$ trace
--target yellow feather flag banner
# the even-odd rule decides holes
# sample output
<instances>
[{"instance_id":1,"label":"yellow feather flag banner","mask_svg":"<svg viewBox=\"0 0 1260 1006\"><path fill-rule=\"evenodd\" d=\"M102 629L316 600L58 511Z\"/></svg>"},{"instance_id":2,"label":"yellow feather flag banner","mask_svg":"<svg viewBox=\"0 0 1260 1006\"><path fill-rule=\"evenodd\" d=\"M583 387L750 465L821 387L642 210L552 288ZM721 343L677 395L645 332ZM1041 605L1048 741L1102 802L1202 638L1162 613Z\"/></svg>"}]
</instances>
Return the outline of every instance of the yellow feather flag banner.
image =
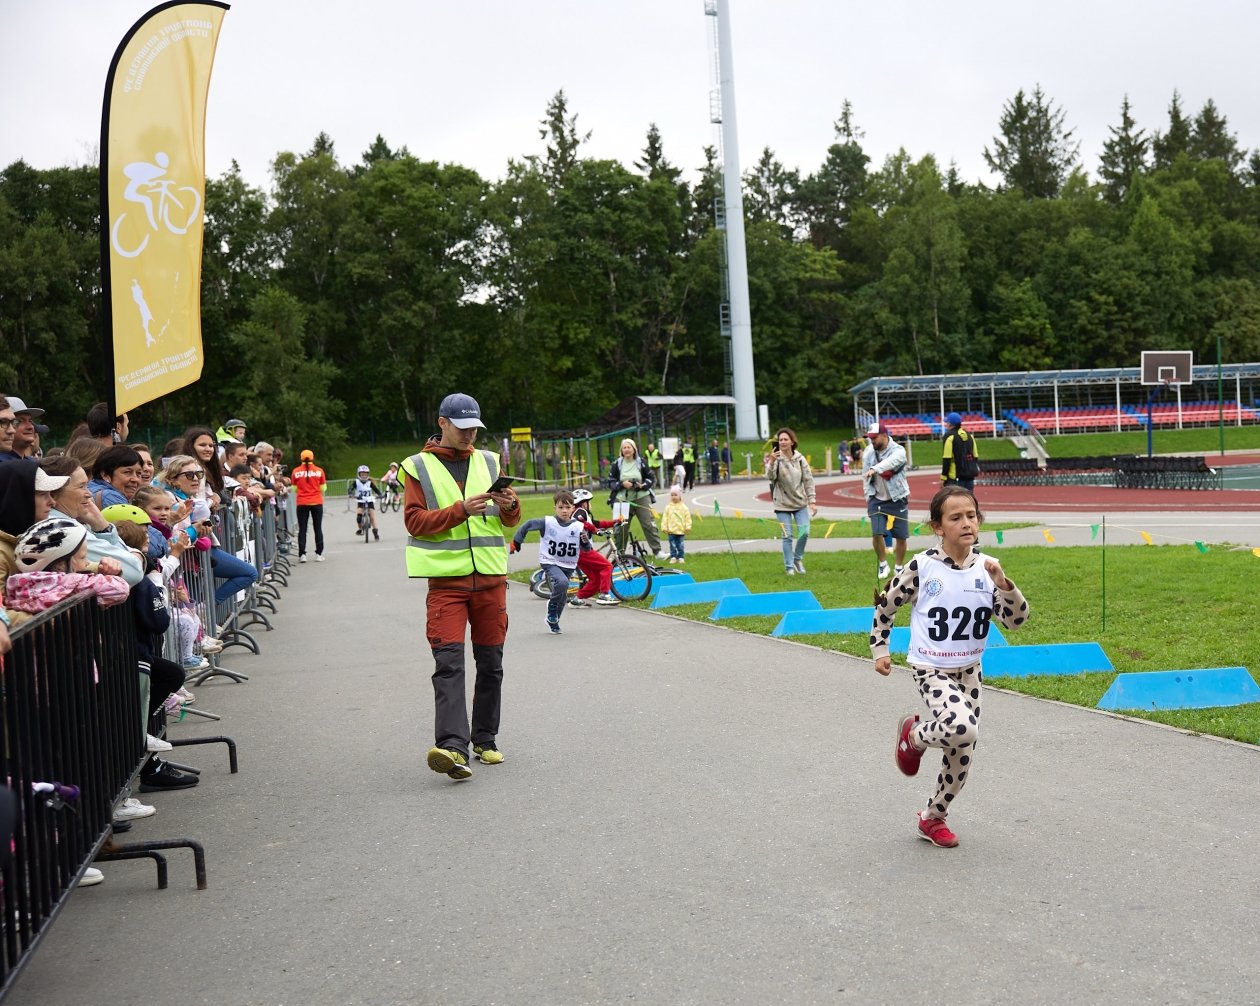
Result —
<instances>
[{"instance_id":1,"label":"yellow feather flag banner","mask_svg":"<svg viewBox=\"0 0 1260 1006\"><path fill-rule=\"evenodd\" d=\"M210 75L226 3L196 0L163 4L150 11L131 28L116 51L106 80L101 139L102 269L106 346L112 348L112 411L119 415L198 380L204 364L200 317L200 295L205 183L204 130Z\"/></svg>"},{"instance_id":2,"label":"yellow feather flag banner","mask_svg":"<svg viewBox=\"0 0 1260 1006\"><path fill-rule=\"evenodd\" d=\"M1043 529L1043 535L1047 543L1053 544L1056 540L1048 529Z\"/></svg>"},{"instance_id":3,"label":"yellow feather flag banner","mask_svg":"<svg viewBox=\"0 0 1260 1006\"><path fill-rule=\"evenodd\" d=\"M1147 545L1153 545L1152 536L1147 532L1143 530L1139 530L1139 534Z\"/></svg>"}]
</instances>

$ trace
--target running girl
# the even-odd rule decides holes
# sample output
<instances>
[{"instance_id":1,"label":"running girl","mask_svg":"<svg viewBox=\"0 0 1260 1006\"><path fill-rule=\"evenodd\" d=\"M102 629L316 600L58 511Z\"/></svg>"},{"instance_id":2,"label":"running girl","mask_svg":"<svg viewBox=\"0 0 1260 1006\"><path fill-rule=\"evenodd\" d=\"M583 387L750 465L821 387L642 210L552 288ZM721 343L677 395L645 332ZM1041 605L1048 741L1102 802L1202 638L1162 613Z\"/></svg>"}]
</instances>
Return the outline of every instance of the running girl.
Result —
<instances>
[{"instance_id":1,"label":"running girl","mask_svg":"<svg viewBox=\"0 0 1260 1006\"><path fill-rule=\"evenodd\" d=\"M890 674L889 637L899 607L912 607L908 665L931 716L925 723L912 713L900 718L894 760L904 775L917 775L922 754L929 747L941 748L944 757L935 788L916 824L919 836L939 847L955 847L959 842L945 820L971 769L978 732L982 680L981 659L993 619L1012 630L1027 622L1028 605L1019 589L1005 574L997 558L983 556L976 544L983 516L972 493L958 485L940 489L930 503L930 524L941 544L914 557L877 597L870 643L878 673Z\"/></svg>"}]
</instances>

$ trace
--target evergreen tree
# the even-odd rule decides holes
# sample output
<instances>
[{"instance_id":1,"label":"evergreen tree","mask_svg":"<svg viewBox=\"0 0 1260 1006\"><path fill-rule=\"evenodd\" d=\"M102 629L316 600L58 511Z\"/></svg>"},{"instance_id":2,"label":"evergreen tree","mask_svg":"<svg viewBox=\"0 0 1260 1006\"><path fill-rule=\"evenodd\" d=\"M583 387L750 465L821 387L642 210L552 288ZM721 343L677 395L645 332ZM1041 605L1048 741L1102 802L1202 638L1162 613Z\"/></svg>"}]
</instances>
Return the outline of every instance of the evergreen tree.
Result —
<instances>
[{"instance_id":1,"label":"evergreen tree","mask_svg":"<svg viewBox=\"0 0 1260 1006\"><path fill-rule=\"evenodd\" d=\"M793 196L800 183L798 173L788 170L776 159L770 148L766 147L754 168L743 177L745 214L749 221L767 221L778 225L784 238L791 238L793 234Z\"/></svg>"},{"instance_id":2,"label":"evergreen tree","mask_svg":"<svg viewBox=\"0 0 1260 1006\"><path fill-rule=\"evenodd\" d=\"M1079 142L1074 142L1074 131L1064 129L1065 112L1049 101L1038 84L1030 100L1020 91L1004 107L999 123L1000 135L994 138L992 151L987 146L982 154L990 169L1002 176L1004 189L1019 191L1028 199L1053 198L1058 195L1069 172L1075 163L1079 149Z\"/></svg>"},{"instance_id":3,"label":"evergreen tree","mask_svg":"<svg viewBox=\"0 0 1260 1006\"><path fill-rule=\"evenodd\" d=\"M540 123L539 137L547 141L546 156L541 165L543 175L553 190L561 188L566 177L577 162L580 145L591 137L591 133L579 134L577 130L577 114L568 117L567 99L562 88L555 95L548 104L545 117ZM536 157L530 157L531 164L535 161Z\"/></svg>"},{"instance_id":4,"label":"evergreen tree","mask_svg":"<svg viewBox=\"0 0 1260 1006\"><path fill-rule=\"evenodd\" d=\"M1135 177L1143 173L1147 166L1147 155L1150 144L1144 130L1136 130L1127 93L1122 102L1120 127L1109 127L1110 138L1104 142L1103 151L1100 160L1100 175L1103 182L1104 197L1117 204L1123 200Z\"/></svg>"},{"instance_id":5,"label":"evergreen tree","mask_svg":"<svg viewBox=\"0 0 1260 1006\"><path fill-rule=\"evenodd\" d=\"M1243 159L1244 154L1238 147L1236 138L1228 131L1226 118L1219 112L1210 97L1194 120L1190 138L1189 151L1191 156L1201 160L1218 159L1224 162L1232 174L1236 172Z\"/></svg>"},{"instance_id":6,"label":"evergreen tree","mask_svg":"<svg viewBox=\"0 0 1260 1006\"><path fill-rule=\"evenodd\" d=\"M1168 109L1169 119L1168 129L1164 134L1156 133L1152 140L1153 161L1156 169L1170 168L1179 154L1189 154L1191 139L1191 124L1182 113L1180 94L1175 89Z\"/></svg>"},{"instance_id":7,"label":"evergreen tree","mask_svg":"<svg viewBox=\"0 0 1260 1006\"><path fill-rule=\"evenodd\" d=\"M867 183L867 169L870 159L859 142L864 133L856 127L851 103L847 99L843 102L840 117L833 126L838 142L829 147L827 157L819 171L802 180L796 190L795 207L816 248L833 247L844 256L843 232L864 195Z\"/></svg>"},{"instance_id":8,"label":"evergreen tree","mask_svg":"<svg viewBox=\"0 0 1260 1006\"><path fill-rule=\"evenodd\" d=\"M673 166L664 156L662 138L656 123L650 123L646 139L646 144L642 152L642 159L633 163L649 180L664 178L671 182L677 182L682 173L681 169Z\"/></svg>"}]
</instances>

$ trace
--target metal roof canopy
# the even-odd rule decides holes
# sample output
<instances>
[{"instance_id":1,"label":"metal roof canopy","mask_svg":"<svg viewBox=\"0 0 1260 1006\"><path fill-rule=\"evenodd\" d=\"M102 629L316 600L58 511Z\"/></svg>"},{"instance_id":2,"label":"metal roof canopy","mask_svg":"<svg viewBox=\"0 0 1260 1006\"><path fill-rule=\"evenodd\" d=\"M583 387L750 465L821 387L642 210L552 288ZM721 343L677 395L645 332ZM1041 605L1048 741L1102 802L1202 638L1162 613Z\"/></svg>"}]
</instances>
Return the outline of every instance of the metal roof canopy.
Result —
<instances>
[{"instance_id":1,"label":"metal roof canopy","mask_svg":"<svg viewBox=\"0 0 1260 1006\"><path fill-rule=\"evenodd\" d=\"M734 408L737 400L731 396L650 396L644 395L625 399L607 413L582 427L566 432L564 436L597 436L623 432L630 428L641 428L646 425L664 427L682 423L710 407Z\"/></svg>"},{"instance_id":2,"label":"metal roof canopy","mask_svg":"<svg viewBox=\"0 0 1260 1006\"><path fill-rule=\"evenodd\" d=\"M1018 389L1067 385L1128 384L1141 385L1141 367L1108 369L925 375L871 378L849 389L851 394L860 395L873 393L877 395L898 393L934 391L939 389L961 391L965 390ZM1223 379L1243 379L1260 378L1260 363L1222 365L1220 374ZM1213 364L1193 366L1192 382L1216 381L1218 368Z\"/></svg>"}]
</instances>

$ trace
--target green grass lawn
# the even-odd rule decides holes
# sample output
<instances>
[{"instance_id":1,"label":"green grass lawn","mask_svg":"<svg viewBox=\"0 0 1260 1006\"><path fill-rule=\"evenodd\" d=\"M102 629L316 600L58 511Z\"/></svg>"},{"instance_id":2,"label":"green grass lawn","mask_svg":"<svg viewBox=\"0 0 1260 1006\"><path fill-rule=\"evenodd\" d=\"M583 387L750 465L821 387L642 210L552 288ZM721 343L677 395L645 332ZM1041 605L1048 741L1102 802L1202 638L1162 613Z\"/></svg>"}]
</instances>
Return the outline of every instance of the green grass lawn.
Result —
<instances>
[{"instance_id":1,"label":"green grass lawn","mask_svg":"<svg viewBox=\"0 0 1260 1006\"><path fill-rule=\"evenodd\" d=\"M1032 615L1021 631L1005 633L1011 645L1098 641L1118 672L1245 666L1255 678L1260 662L1260 637L1255 633L1252 588L1260 562L1250 551L1213 548L1204 555L1192 546L1112 546L1107 548L1105 593L1101 547L1051 548L1033 546L990 549L1028 598ZM692 554L686 568L698 581L740 576L753 593L809 587L825 608L871 606L876 585L873 552L807 553L808 576L786 579L778 552ZM1260 743L1260 703L1235 707L1164 712L1134 711L1131 715L1249 743ZM1056 677L986 679L989 685L1093 708L1114 679L1113 673ZM819 634L793 640L867 659L871 656L866 635ZM768 636L780 619L775 616L725 620L723 626ZM712 603L667 609L671 615L707 621ZM907 613L897 623L908 625Z\"/></svg>"}]
</instances>

